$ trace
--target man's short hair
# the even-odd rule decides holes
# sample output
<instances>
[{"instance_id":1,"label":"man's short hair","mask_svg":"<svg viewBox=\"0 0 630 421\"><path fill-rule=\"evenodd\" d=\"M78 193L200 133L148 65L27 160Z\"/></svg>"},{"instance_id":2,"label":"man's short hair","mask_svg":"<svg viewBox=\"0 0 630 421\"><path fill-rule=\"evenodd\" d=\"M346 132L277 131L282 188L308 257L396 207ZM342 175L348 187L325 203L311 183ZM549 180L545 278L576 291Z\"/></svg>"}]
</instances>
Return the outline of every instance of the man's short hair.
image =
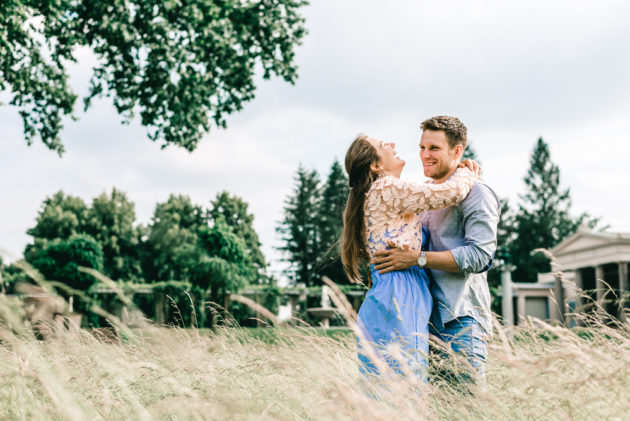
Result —
<instances>
[{"instance_id":1,"label":"man's short hair","mask_svg":"<svg viewBox=\"0 0 630 421\"><path fill-rule=\"evenodd\" d=\"M467 128L458 118L450 116L435 116L424 121L421 125L422 130L428 130L441 131L445 132L449 143L449 147L452 149L461 143L465 150L467 143Z\"/></svg>"}]
</instances>

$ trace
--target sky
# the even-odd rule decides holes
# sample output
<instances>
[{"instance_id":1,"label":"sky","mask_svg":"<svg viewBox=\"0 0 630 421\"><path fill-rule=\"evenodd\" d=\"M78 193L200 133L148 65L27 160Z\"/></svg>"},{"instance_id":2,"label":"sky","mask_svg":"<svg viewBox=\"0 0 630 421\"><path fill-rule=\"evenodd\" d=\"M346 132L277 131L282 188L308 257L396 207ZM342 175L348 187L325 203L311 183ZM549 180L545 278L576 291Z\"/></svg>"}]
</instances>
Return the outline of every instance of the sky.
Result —
<instances>
[{"instance_id":1,"label":"sky","mask_svg":"<svg viewBox=\"0 0 630 421\"><path fill-rule=\"evenodd\" d=\"M11 260L19 257L29 240L25 230L33 226L43 200L60 189L87 201L115 187L125 192L135 204L138 223L148 224L157 202L164 202L171 193L189 195L195 203L205 206L223 189L247 201L272 274L284 267L275 248L282 244L275 230L281 217L285 198L291 193L298 164L317 169L324 178L335 157L342 161L347 147L358 132L396 142L399 154L407 162L402 178L423 180L418 151L421 121L435 115L455 115L468 126L469 139L483 166L484 180L501 196L517 204L533 146L540 136L549 144L553 161L561 168L561 188L570 187L574 215L586 211L610 225L610 232L630 232L628 213L630 135L630 3L622 0L522 1L441 0L437 1L314 0L303 11L309 32L296 54L299 77L293 86L279 79L258 80L256 98L237 114L229 117L227 130L213 128L193 153L151 142L137 120L124 126L108 98L100 99L85 114L77 101L76 121L67 121L61 136L67 151L61 158L36 140L29 148L24 139L21 119L6 93L0 94L0 187L3 199L0 208L0 246ZM70 67L71 83L77 93L85 95L95 58L88 50L77 51L78 62Z\"/></svg>"}]
</instances>

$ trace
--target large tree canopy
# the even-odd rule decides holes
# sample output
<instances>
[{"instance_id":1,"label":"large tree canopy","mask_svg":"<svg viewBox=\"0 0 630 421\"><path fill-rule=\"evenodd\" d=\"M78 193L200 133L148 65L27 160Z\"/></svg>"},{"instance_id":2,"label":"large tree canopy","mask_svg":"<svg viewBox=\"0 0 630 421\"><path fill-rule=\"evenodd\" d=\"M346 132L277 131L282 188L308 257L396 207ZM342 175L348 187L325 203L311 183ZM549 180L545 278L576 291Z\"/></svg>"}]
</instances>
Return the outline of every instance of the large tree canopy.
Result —
<instances>
[{"instance_id":1,"label":"large tree canopy","mask_svg":"<svg viewBox=\"0 0 630 421\"><path fill-rule=\"evenodd\" d=\"M98 58L84 103L87 110L93 98L103 95L113 96L114 106L128 123L137 111L152 140L161 140L163 147L172 144L194 151L203 133L209 132L212 120L216 126L226 127L226 115L242 109L244 104L255 96L254 75L259 68L265 80L274 74L293 84L296 78L295 48L305 34L304 19L297 13L306 0L186 0L55 0L6 0L0 9L0 91L11 89L11 104L17 107L23 120L26 139L30 145L37 135L47 147L61 154L64 149L59 137L63 117L72 115L77 97L69 85L66 64L75 60L74 53L78 47L89 47Z\"/></svg>"},{"instance_id":2,"label":"large tree canopy","mask_svg":"<svg viewBox=\"0 0 630 421\"><path fill-rule=\"evenodd\" d=\"M226 191L221 191L211 203L212 207L209 211L209 218L216 223L225 223L238 236L244 240L244 244L247 257L252 264L260 271L264 270L266 265L264 257L260 248L261 244L257 234L253 226L254 216L248 212L248 203L236 195L231 195Z\"/></svg>"}]
</instances>

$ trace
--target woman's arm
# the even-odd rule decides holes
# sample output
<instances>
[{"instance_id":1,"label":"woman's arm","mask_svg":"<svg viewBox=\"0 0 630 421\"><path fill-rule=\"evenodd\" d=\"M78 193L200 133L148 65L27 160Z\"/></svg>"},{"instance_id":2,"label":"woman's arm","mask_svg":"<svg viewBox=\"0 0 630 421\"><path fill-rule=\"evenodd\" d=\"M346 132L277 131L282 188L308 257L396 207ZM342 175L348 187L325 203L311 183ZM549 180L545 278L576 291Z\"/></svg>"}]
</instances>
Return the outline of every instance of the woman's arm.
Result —
<instances>
[{"instance_id":1,"label":"woman's arm","mask_svg":"<svg viewBox=\"0 0 630 421\"><path fill-rule=\"evenodd\" d=\"M376 212L380 211L392 216L408 214L437 209L459 204L466 196L478 178L475 173L466 168L458 168L448 180L439 184L407 182L394 177L385 177L376 181L369 192L366 203L367 211Z\"/></svg>"}]
</instances>

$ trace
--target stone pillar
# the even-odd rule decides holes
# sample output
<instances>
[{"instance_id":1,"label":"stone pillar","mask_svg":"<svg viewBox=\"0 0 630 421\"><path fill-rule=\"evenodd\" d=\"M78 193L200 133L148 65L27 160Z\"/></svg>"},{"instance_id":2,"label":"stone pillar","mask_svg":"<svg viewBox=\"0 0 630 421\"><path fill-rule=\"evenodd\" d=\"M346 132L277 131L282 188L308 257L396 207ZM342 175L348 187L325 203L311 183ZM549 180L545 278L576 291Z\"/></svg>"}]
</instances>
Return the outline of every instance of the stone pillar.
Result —
<instances>
[{"instance_id":1,"label":"stone pillar","mask_svg":"<svg viewBox=\"0 0 630 421\"><path fill-rule=\"evenodd\" d=\"M506 326L510 326L514 325L513 297L511 273L507 270L503 270L501 274L502 296L502 310L503 324Z\"/></svg>"},{"instance_id":2,"label":"stone pillar","mask_svg":"<svg viewBox=\"0 0 630 421\"><path fill-rule=\"evenodd\" d=\"M519 323L521 318L526 318L526 298L524 294L520 291L516 290L518 291L517 304L517 315L518 321L517 319L516 324L518 324Z\"/></svg>"},{"instance_id":3,"label":"stone pillar","mask_svg":"<svg viewBox=\"0 0 630 421\"><path fill-rule=\"evenodd\" d=\"M604 307L603 299L607 291L607 287L604 281L604 270L603 265L598 265L595 269L595 274L596 282L595 280L596 292L597 302L600 306Z\"/></svg>"},{"instance_id":4,"label":"stone pillar","mask_svg":"<svg viewBox=\"0 0 630 421\"><path fill-rule=\"evenodd\" d=\"M289 296L290 310L290 323L292 324L296 323L294 317L296 317L297 309L298 298L300 298L296 295L291 295Z\"/></svg>"},{"instance_id":5,"label":"stone pillar","mask_svg":"<svg viewBox=\"0 0 630 421\"><path fill-rule=\"evenodd\" d=\"M565 316L567 311L566 310L566 300L564 292L564 287L561 274L555 274L554 277L555 280L554 285L554 293L557 306L557 319L562 325L566 325L566 320ZM552 302L550 299L549 302L550 306L553 306ZM550 318L551 316L551 310L550 312Z\"/></svg>"},{"instance_id":6,"label":"stone pillar","mask_svg":"<svg viewBox=\"0 0 630 421\"><path fill-rule=\"evenodd\" d=\"M261 317L260 313L257 307L256 312L256 327L258 328L262 327ZM256 302L260 307L261 303L261 295L258 290L255 294L255 300Z\"/></svg>"},{"instance_id":7,"label":"stone pillar","mask_svg":"<svg viewBox=\"0 0 630 421\"><path fill-rule=\"evenodd\" d=\"M628 276L628 262L619 262L618 265L619 289L619 296L620 300L619 311L619 319L622 321L626 321L626 316L624 310L626 308L628 300L627 294L629 293Z\"/></svg>"},{"instance_id":8,"label":"stone pillar","mask_svg":"<svg viewBox=\"0 0 630 421\"><path fill-rule=\"evenodd\" d=\"M580 268L575 270L575 278L576 292L575 297L568 297L575 300L575 308L574 313L578 313L584 304L584 299L583 301L582 295L584 294L583 289L583 281L582 272Z\"/></svg>"},{"instance_id":9,"label":"stone pillar","mask_svg":"<svg viewBox=\"0 0 630 421\"><path fill-rule=\"evenodd\" d=\"M168 309L164 293L160 292L154 292L155 304L155 316L156 324L160 326L166 324L167 320L167 315Z\"/></svg>"}]
</instances>

